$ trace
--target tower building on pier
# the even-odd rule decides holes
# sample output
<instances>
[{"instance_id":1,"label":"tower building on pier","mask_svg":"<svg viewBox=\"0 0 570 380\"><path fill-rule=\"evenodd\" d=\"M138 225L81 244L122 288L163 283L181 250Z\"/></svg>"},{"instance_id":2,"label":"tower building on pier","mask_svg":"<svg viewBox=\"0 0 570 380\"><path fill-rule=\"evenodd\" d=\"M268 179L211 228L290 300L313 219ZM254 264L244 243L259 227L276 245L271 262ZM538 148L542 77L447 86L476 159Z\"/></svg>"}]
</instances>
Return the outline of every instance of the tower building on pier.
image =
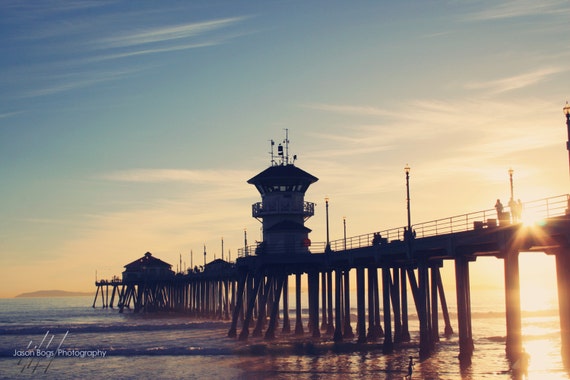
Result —
<instances>
[{"instance_id":1,"label":"tower building on pier","mask_svg":"<svg viewBox=\"0 0 570 380\"><path fill-rule=\"evenodd\" d=\"M271 166L246 182L255 186L261 195L262 201L252 205L252 216L262 223L263 240L256 249L256 255L287 255L308 254L310 245L309 233L312 231L303 223L314 214L315 203L304 201L305 193L310 185L319 179L294 165L297 156L290 159L288 149L288 135L281 145L279 143L277 158L273 154L274 141L271 141Z\"/></svg>"}]
</instances>

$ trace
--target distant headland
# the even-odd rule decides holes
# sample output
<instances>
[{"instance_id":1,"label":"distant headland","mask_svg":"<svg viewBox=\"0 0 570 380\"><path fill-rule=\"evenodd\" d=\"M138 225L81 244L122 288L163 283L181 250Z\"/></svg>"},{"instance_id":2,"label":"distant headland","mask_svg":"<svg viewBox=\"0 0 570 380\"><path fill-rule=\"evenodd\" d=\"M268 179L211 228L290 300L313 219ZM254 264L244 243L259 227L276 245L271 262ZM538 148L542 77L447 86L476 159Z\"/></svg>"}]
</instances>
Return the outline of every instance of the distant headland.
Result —
<instances>
[{"instance_id":1,"label":"distant headland","mask_svg":"<svg viewBox=\"0 0 570 380\"><path fill-rule=\"evenodd\" d=\"M15 298L22 298L43 297L65 297L86 296L90 296L93 294L90 292L75 292L59 290L41 290L37 291L18 294Z\"/></svg>"}]
</instances>

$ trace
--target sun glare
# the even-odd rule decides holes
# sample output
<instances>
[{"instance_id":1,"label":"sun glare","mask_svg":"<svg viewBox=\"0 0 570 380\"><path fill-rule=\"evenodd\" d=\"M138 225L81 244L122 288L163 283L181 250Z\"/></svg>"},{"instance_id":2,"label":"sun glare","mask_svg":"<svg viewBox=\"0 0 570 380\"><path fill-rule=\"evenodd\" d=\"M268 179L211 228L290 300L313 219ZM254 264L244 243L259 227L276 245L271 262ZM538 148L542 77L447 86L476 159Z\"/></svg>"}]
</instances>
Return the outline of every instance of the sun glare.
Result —
<instances>
[{"instance_id":1,"label":"sun glare","mask_svg":"<svg viewBox=\"0 0 570 380\"><path fill-rule=\"evenodd\" d=\"M529 210L521 214L520 220L524 225L529 227L537 225L542 225L544 220L544 218L540 213L535 210Z\"/></svg>"},{"instance_id":2,"label":"sun glare","mask_svg":"<svg viewBox=\"0 0 570 380\"><path fill-rule=\"evenodd\" d=\"M553 310L557 309L558 305L555 261L553 256L549 256L540 252L526 252L521 254L519 258L521 310L525 311L540 311Z\"/></svg>"}]
</instances>

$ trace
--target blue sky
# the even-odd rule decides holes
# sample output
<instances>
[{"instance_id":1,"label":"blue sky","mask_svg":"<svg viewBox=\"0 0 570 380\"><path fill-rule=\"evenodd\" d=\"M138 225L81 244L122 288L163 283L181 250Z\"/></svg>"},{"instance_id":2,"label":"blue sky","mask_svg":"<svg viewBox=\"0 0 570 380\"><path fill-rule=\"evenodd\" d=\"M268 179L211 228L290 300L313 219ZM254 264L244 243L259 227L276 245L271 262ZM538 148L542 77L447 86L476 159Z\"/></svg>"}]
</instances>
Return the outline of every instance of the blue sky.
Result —
<instances>
[{"instance_id":1,"label":"blue sky","mask_svg":"<svg viewBox=\"0 0 570 380\"><path fill-rule=\"evenodd\" d=\"M221 256L221 237L234 258L246 228L251 242L259 238L259 223L251 217L251 204L259 201L259 194L245 182L270 164L269 139L281 140L288 128L291 153L298 155L297 165L320 179L308 191L306 200L317 203L316 215L307 222L313 242L325 240L324 196L330 197L331 239L342 237L342 216L346 216L349 236L406 224L404 166L411 165L412 220L420 222L494 207L495 198L509 199L508 168L514 168L515 196L525 201L568 193L568 157L562 107L569 98L570 4L566 1L275 1L5 1L0 4L0 177L0 274L3 296L44 288L91 290L94 277L120 274L122 266L149 251L175 265L181 253L189 266L191 250L196 264L203 262L202 247L206 243L208 260Z\"/></svg>"}]
</instances>

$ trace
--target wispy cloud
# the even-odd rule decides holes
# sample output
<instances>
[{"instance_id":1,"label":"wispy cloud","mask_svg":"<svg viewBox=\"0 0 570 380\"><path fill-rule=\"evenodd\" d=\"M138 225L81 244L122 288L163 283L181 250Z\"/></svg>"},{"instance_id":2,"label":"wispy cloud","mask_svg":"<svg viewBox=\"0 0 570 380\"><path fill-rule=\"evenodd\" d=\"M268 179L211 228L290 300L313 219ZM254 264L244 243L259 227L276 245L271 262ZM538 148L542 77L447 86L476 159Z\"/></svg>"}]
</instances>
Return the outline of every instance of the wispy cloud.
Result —
<instances>
[{"instance_id":1,"label":"wispy cloud","mask_svg":"<svg viewBox=\"0 0 570 380\"><path fill-rule=\"evenodd\" d=\"M48 79L53 83L42 86L39 86L22 94L23 97L36 97L50 95L88 87L102 83L116 80L132 74L138 71L138 69L97 72L68 74L60 75L55 75Z\"/></svg>"},{"instance_id":2,"label":"wispy cloud","mask_svg":"<svg viewBox=\"0 0 570 380\"><path fill-rule=\"evenodd\" d=\"M219 40L211 40L208 41L197 43L175 45L157 48L151 48L131 51L105 55L97 56L88 59L89 62L93 62L100 61L116 59L152 54L164 53L169 52L180 51L198 48L213 46L220 44Z\"/></svg>"},{"instance_id":3,"label":"wispy cloud","mask_svg":"<svg viewBox=\"0 0 570 380\"><path fill-rule=\"evenodd\" d=\"M562 12L568 12L569 9L568 2L564 0L548 0L544 1L524 0L508 0L510 1L498 2L493 2L493 6L489 8L473 14L469 17L474 20L485 20L502 19L518 17L531 16L543 14L559 14Z\"/></svg>"},{"instance_id":4,"label":"wispy cloud","mask_svg":"<svg viewBox=\"0 0 570 380\"><path fill-rule=\"evenodd\" d=\"M450 100L422 99L408 102L405 107L395 108L390 113L390 118L384 118L384 112L375 112L380 109L372 106L322 104L312 109L326 112L337 113L348 110L349 117L329 126L326 131L312 132L314 139L329 141L322 150L311 152L313 158L330 158L350 155L354 156L369 157L369 154L389 151L396 147L404 146L415 155L420 154L435 157L455 151L459 155L469 157L480 155L486 156L490 159L533 149L537 149L552 145L556 142L556 137L551 134L543 134L541 138L525 138L525 136L534 136L538 120L547 119L547 113L551 105L532 99L506 103L494 100L473 98L459 101ZM367 121L359 124L355 116L365 116ZM377 120L370 119L370 114L377 114Z\"/></svg>"},{"instance_id":5,"label":"wispy cloud","mask_svg":"<svg viewBox=\"0 0 570 380\"><path fill-rule=\"evenodd\" d=\"M473 82L466 85L466 89L480 89L489 90L491 93L496 94L510 91L525 88L549 79L553 76L568 70L566 69L552 67L550 68L544 68L521 74L499 79L483 82Z\"/></svg>"},{"instance_id":6,"label":"wispy cloud","mask_svg":"<svg viewBox=\"0 0 570 380\"><path fill-rule=\"evenodd\" d=\"M246 17L235 17L230 18L178 25L154 28L140 32L130 33L100 39L98 42L104 46L109 48L133 46L147 44L160 43L196 37L200 35L233 25L246 19Z\"/></svg>"},{"instance_id":7,"label":"wispy cloud","mask_svg":"<svg viewBox=\"0 0 570 380\"><path fill-rule=\"evenodd\" d=\"M87 88L106 82L118 81L137 71L146 70L159 64L165 64L165 61L133 61L116 63L111 61L128 58L164 54L220 45L251 32L230 27L238 25L249 18L249 16L231 17L174 25L167 19L151 27L142 24L136 13L123 11L119 16L131 21L118 24L115 18L119 15L95 13L92 18L86 18L83 13L74 10L99 6L97 2L83 1L69 8L62 2L54 1L56 11L42 7L32 9L29 13L25 12L26 6L13 5L18 9L14 18L34 20L35 27L28 32L17 31L4 38L20 41L12 46L30 46L34 59L27 60L21 65L14 65L5 69L11 86L21 90L10 93L13 98L26 98L51 95ZM64 22L46 22L52 12L66 18ZM165 9L164 13L175 12L171 9ZM104 69L100 63L106 61ZM155 17L154 23L161 18ZM109 3L101 3L110 7Z\"/></svg>"},{"instance_id":8,"label":"wispy cloud","mask_svg":"<svg viewBox=\"0 0 570 380\"><path fill-rule=\"evenodd\" d=\"M249 178L250 172L243 171L221 170L196 170L174 169L133 169L131 170L117 171L101 175L100 178L105 180L129 182L151 183L168 182L179 182L206 183L210 184L215 183L227 183L229 178L235 179L236 178L240 179Z\"/></svg>"},{"instance_id":9,"label":"wispy cloud","mask_svg":"<svg viewBox=\"0 0 570 380\"><path fill-rule=\"evenodd\" d=\"M24 111L18 111L16 112L12 112L0 113L0 119L5 119L13 117L18 115L24 113Z\"/></svg>"},{"instance_id":10,"label":"wispy cloud","mask_svg":"<svg viewBox=\"0 0 570 380\"><path fill-rule=\"evenodd\" d=\"M328 104L325 103L312 103L308 104L300 105L303 107L316 110L341 114L346 114L364 116L393 116L394 112L389 110L373 106L357 105Z\"/></svg>"}]
</instances>

